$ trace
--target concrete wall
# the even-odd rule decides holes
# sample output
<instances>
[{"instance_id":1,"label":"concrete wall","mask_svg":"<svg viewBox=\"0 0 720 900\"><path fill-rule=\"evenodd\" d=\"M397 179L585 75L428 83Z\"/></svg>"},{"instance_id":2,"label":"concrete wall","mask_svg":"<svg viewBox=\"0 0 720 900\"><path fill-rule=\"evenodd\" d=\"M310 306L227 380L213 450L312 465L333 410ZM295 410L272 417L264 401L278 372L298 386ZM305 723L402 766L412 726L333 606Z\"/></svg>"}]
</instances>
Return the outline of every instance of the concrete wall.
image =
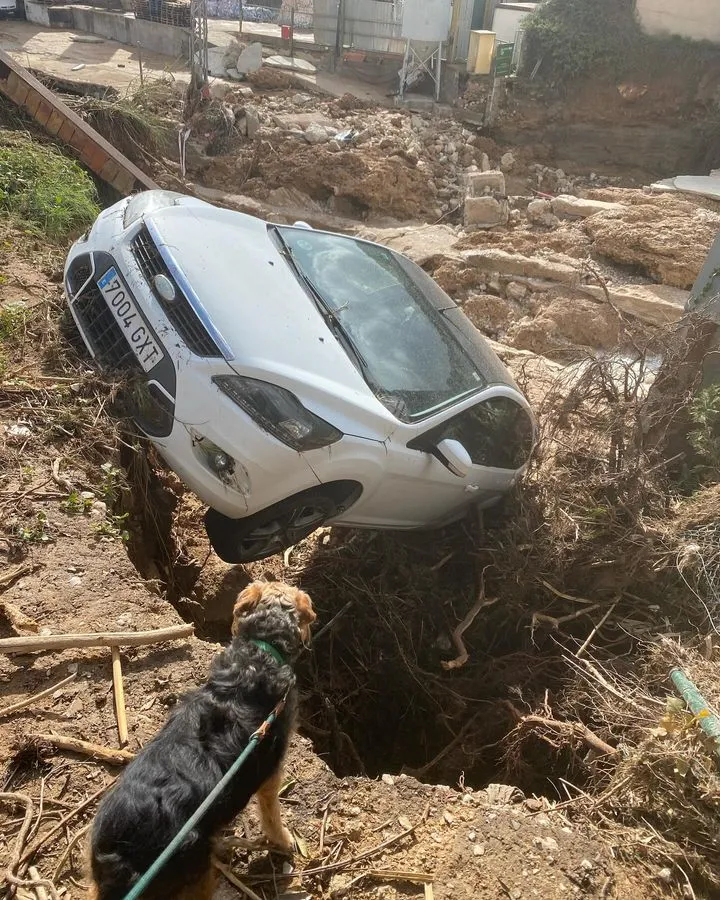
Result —
<instances>
[{"instance_id":1,"label":"concrete wall","mask_svg":"<svg viewBox=\"0 0 720 900\"><path fill-rule=\"evenodd\" d=\"M50 27L49 7L47 5L30 0L26 0L25 6L26 12L26 17L29 22L46 27Z\"/></svg>"},{"instance_id":2,"label":"concrete wall","mask_svg":"<svg viewBox=\"0 0 720 900\"><path fill-rule=\"evenodd\" d=\"M698 40L708 40L720 43L720 11L718 7L718 0L665 0L636 0L636 7L638 18L645 31L651 34L671 33Z\"/></svg>"},{"instance_id":3,"label":"concrete wall","mask_svg":"<svg viewBox=\"0 0 720 900\"><path fill-rule=\"evenodd\" d=\"M72 7L74 27L79 30L102 36L108 39L135 46L139 43L143 49L162 54L178 59L189 59L189 32L183 28L135 18L132 13L115 13L87 7Z\"/></svg>"},{"instance_id":4,"label":"concrete wall","mask_svg":"<svg viewBox=\"0 0 720 900\"><path fill-rule=\"evenodd\" d=\"M535 9L536 4L525 3L511 4L499 4L495 10L491 30L496 33L496 40L501 43L512 43L516 41L518 32L522 27L522 20Z\"/></svg>"}]
</instances>

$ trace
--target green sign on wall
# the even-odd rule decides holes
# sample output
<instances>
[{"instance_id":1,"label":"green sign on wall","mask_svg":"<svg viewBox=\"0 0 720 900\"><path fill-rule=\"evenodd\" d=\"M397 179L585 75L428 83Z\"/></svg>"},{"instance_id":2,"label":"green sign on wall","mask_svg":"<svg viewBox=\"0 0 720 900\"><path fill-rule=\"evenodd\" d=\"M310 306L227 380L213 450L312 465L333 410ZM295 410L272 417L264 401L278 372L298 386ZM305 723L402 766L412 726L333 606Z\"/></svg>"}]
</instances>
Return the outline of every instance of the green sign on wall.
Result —
<instances>
[{"instance_id":1,"label":"green sign on wall","mask_svg":"<svg viewBox=\"0 0 720 900\"><path fill-rule=\"evenodd\" d=\"M514 50L514 43L504 43L499 45L496 51L495 64L495 76L498 77L511 75L512 69L512 62Z\"/></svg>"}]
</instances>

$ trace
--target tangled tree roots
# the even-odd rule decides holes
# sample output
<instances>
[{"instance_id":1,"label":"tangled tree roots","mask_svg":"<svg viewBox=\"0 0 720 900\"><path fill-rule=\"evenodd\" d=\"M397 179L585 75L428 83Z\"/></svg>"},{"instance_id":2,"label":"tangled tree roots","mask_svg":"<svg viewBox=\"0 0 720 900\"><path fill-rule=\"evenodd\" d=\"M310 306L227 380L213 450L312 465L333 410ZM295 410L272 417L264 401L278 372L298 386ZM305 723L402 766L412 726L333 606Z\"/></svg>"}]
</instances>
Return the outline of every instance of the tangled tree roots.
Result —
<instances>
[{"instance_id":1,"label":"tangled tree roots","mask_svg":"<svg viewBox=\"0 0 720 900\"><path fill-rule=\"evenodd\" d=\"M306 673L305 729L339 772L400 770L436 781L480 783L505 775L523 788L562 802L604 826L636 829L622 851L676 864L675 877L720 886L717 771L692 719L668 717L669 665L680 663L704 685L720 683L711 661L698 665L709 634L720 548L707 531L705 544L682 523L692 503L706 502L717 520L717 489L703 501L684 499L664 456L699 376L709 331L691 324L667 340L664 371L652 389L651 360L641 352L630 362L592 358L563 374L543 402L539 449L506 517L470 522L429 537L334 533L293 552L293 569L313 596L328 627L318 638Z\"/></svg>"}]
</instances>

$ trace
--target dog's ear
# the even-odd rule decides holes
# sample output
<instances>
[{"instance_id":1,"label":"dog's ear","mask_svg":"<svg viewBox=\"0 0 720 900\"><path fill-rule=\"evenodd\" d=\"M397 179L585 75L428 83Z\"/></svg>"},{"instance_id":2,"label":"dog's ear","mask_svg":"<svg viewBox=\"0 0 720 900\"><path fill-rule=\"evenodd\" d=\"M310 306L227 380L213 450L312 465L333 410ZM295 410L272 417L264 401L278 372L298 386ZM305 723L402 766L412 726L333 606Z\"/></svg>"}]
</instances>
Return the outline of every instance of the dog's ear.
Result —
<instances>
[{"instance_id":1,"label":"dog's ear","mask_svg":"<svg viewBox=\"0 0 720 900\"><path fill-rule=\"evenodd\" d=\"M308 643L310 636L310 627L317 617L312 607L311 597L303 591L297 591L295 599L296 608L301 636L303 643Z\"/></svg>"},{"instance_id":2,"label":"dog's ear","mask_svg":"<svg viewBox=\"0 0 720 900\"><path fill-rule=\"evenodd\" d=\"M254 582L249 585L239 594L233 609L233 613L232 632L233 636L237 636L238 630L238 620L256 608L263 596L263 585L258 582Z\"/></svg>"}]
</instances>

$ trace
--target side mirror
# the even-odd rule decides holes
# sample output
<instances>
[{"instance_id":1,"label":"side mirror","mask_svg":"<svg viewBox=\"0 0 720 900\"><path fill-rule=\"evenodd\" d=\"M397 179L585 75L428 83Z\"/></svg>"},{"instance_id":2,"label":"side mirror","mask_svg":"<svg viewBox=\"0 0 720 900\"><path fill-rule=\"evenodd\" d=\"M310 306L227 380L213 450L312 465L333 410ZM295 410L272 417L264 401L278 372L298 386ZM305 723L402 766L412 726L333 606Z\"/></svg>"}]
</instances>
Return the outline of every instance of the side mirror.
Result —
<instances>
[{"instance_id":1,"label":"side mirror","mask_svg":"<svg viewBox=\"0 0 720 900\"><path fill-rule=\"evenodd\" d=\"M470 455L463 445L458 441L451 439L446 439L437 444L437 449L443 458L449 470L455 475L459 477L465 477L470 473L473 464Z\"/></svg>"}]
</instances>

